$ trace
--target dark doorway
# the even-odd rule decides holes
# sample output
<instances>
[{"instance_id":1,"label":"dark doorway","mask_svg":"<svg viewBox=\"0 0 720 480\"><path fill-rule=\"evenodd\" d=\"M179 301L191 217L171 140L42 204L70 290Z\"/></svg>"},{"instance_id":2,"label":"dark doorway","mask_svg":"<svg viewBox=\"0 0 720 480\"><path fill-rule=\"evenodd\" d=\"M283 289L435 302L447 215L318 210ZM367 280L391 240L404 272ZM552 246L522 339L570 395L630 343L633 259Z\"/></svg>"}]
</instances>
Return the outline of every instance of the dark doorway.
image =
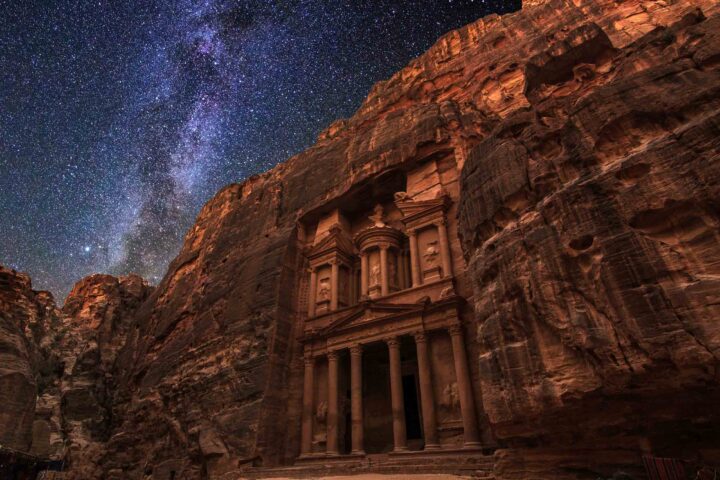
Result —
<instances>
[{"instance_id":1,"label":"dark doorway","mask_svg":"<svg viewBox=\"0 0 720 480\"><path fill-rule=\"evenodd\" d=\"M422 433L416 384L415 375L403 375L402 379L403 385L403 392L406 421L407 440L414 439L422 439Z\"/></svg>"},{"instance_id":2,"label":"dark doorway","mask_svg":"<svg viewBox=\"0 0 720 480\"><path fill-rule=\"evenodd\" d=\"M393 447L392 412L390 387L388 348L384 342L376 342L363 347L363 388L364 432L364 443L365 451L369 454L390 452Z\"/></svg>"}]
</instances>

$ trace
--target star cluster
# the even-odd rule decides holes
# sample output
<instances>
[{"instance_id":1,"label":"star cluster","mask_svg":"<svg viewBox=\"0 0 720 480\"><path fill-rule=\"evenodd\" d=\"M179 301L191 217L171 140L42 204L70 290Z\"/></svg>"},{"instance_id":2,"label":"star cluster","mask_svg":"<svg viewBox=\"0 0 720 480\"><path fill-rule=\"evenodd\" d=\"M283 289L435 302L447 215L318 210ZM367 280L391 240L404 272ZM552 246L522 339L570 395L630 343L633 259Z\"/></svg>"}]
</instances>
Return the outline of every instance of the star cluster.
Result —
<instances>
[{"instance_id":1,"label":"star cluster","mask_svg":"<svg viewBox=\"0 0 720 480\"><path fill-rule=\"evenodd\" d=\"M48 289L62 299L76 280L95 271L117 274L136 272L154 283L160 280L203 203L223 186L269 168L311 145L319 132L336 119L352 116L374 83L388 77L432 45L440 35L492 12L502 13L519 9L521 0L392 1L388 0L300 0L278 1L227 0L127 1L102 0L88 1L0 0L0 219L0 263L32 275L35 288Z\"/></svg>"}]
</instances>

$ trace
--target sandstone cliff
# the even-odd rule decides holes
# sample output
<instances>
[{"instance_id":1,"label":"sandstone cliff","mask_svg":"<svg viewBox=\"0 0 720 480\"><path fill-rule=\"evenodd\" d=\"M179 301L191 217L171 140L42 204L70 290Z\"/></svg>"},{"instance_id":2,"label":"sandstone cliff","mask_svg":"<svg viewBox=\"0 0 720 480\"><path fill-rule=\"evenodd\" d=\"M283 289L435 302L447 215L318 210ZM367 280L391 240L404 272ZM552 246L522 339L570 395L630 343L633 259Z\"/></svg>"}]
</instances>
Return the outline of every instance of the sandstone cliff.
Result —
<instances>
[{"instance_id":1,"label":"sandstone cliff","mask_svg":"<svg viewBox=\"0 0 720 480\"><path fill-rule=\"evenodd\" d=\"M64 309L57 308L53 298L48 292L34 291L27 276L0 266L0 367L2 386L0 390L0 445L31 454L43 459L64 459L83 475L92 469L107 437L114 389L115 354L124 343L127 332L133 325L133 313L148 295L150 288L141 278L133 275L117 278L107 275L94 275L78 282L66 300Z\"/></svg>"},{"instance_id":2,"label":"sandstone cliff","mask_svg":"<svg viewBox=\"0 0 720 480\"><path fill-rule=\"evenodd\" d=\"M122 357L126 369L115 429L103 464L111 478L217 476L247 462L274 464L288 461L297 453L299 380L293 296L301 268L296 242L298 217L351 191L370 190L388 179L387 173L450 154L465 165L460 216L476 311L477 361L484 408L499 444L516 447L497 456L514 455L525 463L523 448L542 444L614 450L606 463L636 463L643 444L670 441L669 436L645 430L649 424L671 431L675 418L686 426L704 416L710 426L716 376L718 339L716 304L717 202L717 4L712 1L557 1L535 2L523 12L503 17L491 16L445 36L432 49L387 81L377 85L353 118L337 122L321 134L316 145L269 172L223 190L205 206L177 259L138 317L139 331L131 335ZM573 452L559 473L592 468L588 455ZM513 476L501 460L497 474ZM552 453L542 463L552 471Z\"/></svg>"}]
</instances>

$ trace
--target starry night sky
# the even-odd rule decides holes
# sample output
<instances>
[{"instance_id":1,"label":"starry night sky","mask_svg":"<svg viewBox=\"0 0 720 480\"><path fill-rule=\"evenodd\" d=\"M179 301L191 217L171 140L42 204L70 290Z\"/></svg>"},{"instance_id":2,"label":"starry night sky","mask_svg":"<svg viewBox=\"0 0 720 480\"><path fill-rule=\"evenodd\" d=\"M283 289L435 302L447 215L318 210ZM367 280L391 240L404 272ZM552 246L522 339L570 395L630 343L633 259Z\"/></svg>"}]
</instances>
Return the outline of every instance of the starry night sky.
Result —
<instances>
[{"instance_id":1,"label":"starry night sky","mask_svg":"<svg viewBox=\"0 0 720 480\"><path fill-rule=\"evenodd\" d=\"M318 133L336 119L352 116L375 82L386 79L432 45L440 35L493 12L502 13L519 9L521 0L352 1L336 0L253 1L243 0L114 1L0 0L0 264L31 274L35 289L50 289L61 303L75 281L93 272L138 273L153 283L160 281L202 205L222 186L268 169L313 144Z\"/></svg>"}]
</instances>

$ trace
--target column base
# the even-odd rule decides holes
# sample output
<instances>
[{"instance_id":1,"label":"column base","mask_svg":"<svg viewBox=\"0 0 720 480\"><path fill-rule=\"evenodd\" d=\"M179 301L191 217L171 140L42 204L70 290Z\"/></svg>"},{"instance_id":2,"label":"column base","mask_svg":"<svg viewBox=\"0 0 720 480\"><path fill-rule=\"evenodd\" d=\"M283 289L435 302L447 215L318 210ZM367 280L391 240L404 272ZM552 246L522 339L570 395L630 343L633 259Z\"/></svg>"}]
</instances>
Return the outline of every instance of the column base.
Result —
<instances>
[{"instance_id":1,"label":"column base","mask_svg":"<svg viewBox=\"0 0 720 480\"><path fill-rule=\"evenodd\" d=\"M402 446L404 447L395 447L392 452L395 453L402 453L410 451L408 450L410 449L406 446Z\"/></svg>"},{"instance_id":2,"label":"column base","mask_svg":"<svg viewBox=\"0 0 720 480\"><path fill-rule=\"evenodd\" d=\"M326 452L326 454L325 455L329 457L335 457L340 456L340 453L338 452Z\"/></svg>"},{"instance_id":3,"label":"column base","mask_svg":"<svg viewBox=\"0 0 720 480\"><path fill-rule=\"evenodd\" d=\"M439 450L441 449L441 445L439 444L426 444L424 447L425 452L426 451L431 450Z\"/></svg>"},{"instance_id":4,"label":"column base","mask_svg":"<svg viewBox=\"0 0 720 480\"><path fill-rule=\"evenodd\" d=\"M350 454L352 455L361 456L365 456L366 454L367 453L363 450L352 450Z\"/></svg>"},{"instance_id":5,"label":"column base","mask_svg":"<svg viewBox=\"0 0 720 480\"><path fill-rule=\"evenodd\" d=\"M471 449L476 450L483 447L481 442L471 441L473 442L466 442L464 443L462 448L465 449Z\"/></svg>"}]
</instances>

